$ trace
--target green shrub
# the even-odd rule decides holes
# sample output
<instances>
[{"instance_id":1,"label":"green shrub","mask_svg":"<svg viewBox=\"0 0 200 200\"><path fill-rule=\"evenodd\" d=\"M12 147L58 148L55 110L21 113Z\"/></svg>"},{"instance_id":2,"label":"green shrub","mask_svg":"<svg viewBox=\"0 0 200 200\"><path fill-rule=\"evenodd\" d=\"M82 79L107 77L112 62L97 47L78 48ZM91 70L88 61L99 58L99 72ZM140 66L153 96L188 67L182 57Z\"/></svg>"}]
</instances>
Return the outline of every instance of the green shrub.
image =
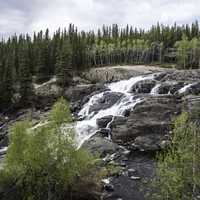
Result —
<instances>
[{"instance_id":1,"label":"green shrub","mask_svg":"<svg viewBox=\"0 0 200 200\"><path fill-rule=\"evenodd\" d=\"M10 138L10 143L5 161L4 169L0 171L0 184L4 192L1 199L5 199L34 200L47 200L78 199L83 199L92 194L92 190L97 190L97 184L99 180L94 180L96 167L95 158L83 149L77 149L74 139L74 135L72 131L65 132L63 129L64 124L72 122L72 120L68 106L64 99L60 99L53 107L49 117L49 122L46 124L37 128L31 128L31 123L27 121L19 122L11 129ZM93 196L89 198L92 199L97 198ZM90 188L83 188L88 186L89 183Z\"/></svg>"},{"instance_id":2,"label":"green shrub","mask_svg":"<svg viewBox=\"0 0 200 200\"><path fill-rule=\"evenodd\" d=\"M190 200L194 198L198 191L200 186L200 140L200 130L197 124L191 121L189 114L183 113L175 120L171 147L165 152L158 155L157 173L157 177L154 183L155 188L155 192L152 199L167 200Z\"/></svg>"}]
</instances>

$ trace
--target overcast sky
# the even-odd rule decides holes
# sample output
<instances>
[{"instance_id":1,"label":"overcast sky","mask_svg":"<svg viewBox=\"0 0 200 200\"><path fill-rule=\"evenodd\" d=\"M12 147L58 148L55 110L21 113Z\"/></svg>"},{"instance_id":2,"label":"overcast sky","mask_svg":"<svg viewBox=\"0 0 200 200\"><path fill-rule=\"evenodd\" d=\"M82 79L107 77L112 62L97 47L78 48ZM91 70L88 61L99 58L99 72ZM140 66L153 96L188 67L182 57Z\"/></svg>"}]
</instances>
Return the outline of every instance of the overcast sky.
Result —
<instances>
[{"instance_id":1,"label":"overcast sky","mask_svg":"<svg viewBox=\"0 0 200 200\"><path fill-rule=\"evenodd\" d=\"M48 27L52 32L59 27L66 27L69 23L73 23L81 29L85 29L86 30L96 28L105 24L110 24L117 23L122 26L128 24L142 28L147 28L153 24L155 24L159 21L165 24L173 24L175 21L180 24L185 23L191 23L192 21L200 19L200 0L0 0L0 37L10 35L16 33L31 33L35 30L45 29Z\"/></svg>"}]
</instances>

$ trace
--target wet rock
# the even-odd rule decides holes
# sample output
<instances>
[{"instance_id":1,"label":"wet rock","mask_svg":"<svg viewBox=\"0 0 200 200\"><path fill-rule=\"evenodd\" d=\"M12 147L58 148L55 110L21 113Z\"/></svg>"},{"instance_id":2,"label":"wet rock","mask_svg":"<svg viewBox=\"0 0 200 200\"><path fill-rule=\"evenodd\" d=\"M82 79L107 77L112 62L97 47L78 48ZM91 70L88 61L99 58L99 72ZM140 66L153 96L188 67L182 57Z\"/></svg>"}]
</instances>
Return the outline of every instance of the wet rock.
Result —
<instances>
[{"instance_id":1,"label":"wet rock","mask_svg":"<svg viewBox=\"0 0 200 200\"><path fill-rule=\"evenodd\" d=\"M131 111L129 110L131 109L127 109L121 114L125 117L128 117L129 116Z\"/></svg>"},{"instance_id":2,"label":"wet rock","mask_svg":"<svg viewBox=\"0 0 200 200\"><path fill-rule=\"evenodd\" d=\"M97 112L100 110L103 110L109 108L115 104L123 95L124 94L117 92L113 92L107 91L103 94L102 98L98 99L98 101L91 106L89 112L89 113L94 112L96 113Z\"/></svg>"},{"instance_id":3,"label":"wet rock","mask_svg":"<svg viewBox=\"0 0 200 200\"><path fill-rule=\"evenodd\" d=\"M170 92L169 90L170 94L175 94L184 86L184 82L176 82L178 83L173 83L170 88Z\"/></svg>"},{"instance_id":4,"label":"wet rock","mask_svg":"<svg viewBox=\"0 0 200 200\"><path fill-rule=\"evenodd\" d=\"M156 81L154 80L141 80L132 87L131 92L138 93L150 93L152 89L156 84Z\"/></svg>"},{"instance_id":5,"label":"wet rock","mask_svg":"<svg viewBox=\"0 0 200 200\"><path fill-rule=\"evenodd\" d=\"M129 177L133 180L140 180L141 178L142 177L134 176Z\"/></svg>"},{"instance_id":6,"label":"wet rock","mask_svg":"<svg viewBox=\"0 0 200 200\"><path fill-rule=\"evenodd\" d=\"M131 168L132 169L128 169L128 176L130 177L135 175L136 171L135 169Z\"/></svg>"},{"instance_id":7,"label":"wet rock","mask_svg":"<svg viewBox=\"0 0 200 200\"><path fill-rule=\"evenodd\" d=\"M171 125L171 118L180 112L180 105L177 100L173 97L167 96L161 96L159 97L147 97L142 103L138 104L135 108L131 113L129 117L125 118L117 118L113 121L112 126L112 138L116 143L119 139L124 143L132 141L133 142L135 141L138 147L142 149L145 148L146 150L149 149L155 150L159 148L159 145L167 133L168 135Z\"/></svg>"},{"instance_id":8,"label":"wet rock","mask_svg":"<svg viewBox=\"0 0 200 200\"><path fill-rule=\"evenodd\" d=\"M112 115L108 115L110 116L107 116L100 118L96 120L97 122L98 127L101 128L106 128L107 124L112 121L113 116Z\"/></svg>"},{"instance_id":9,"label":"wet rock","mask_svg":"<svg viewBox=\"0 0 200 200\"><path fill-rule=\"evenodd\" d=\"M169 81L161 83L159 87L157 89L157 94L174 94L178 92L184 85L184 82L176 82L172 81Z\"/></svg>"},{"instance_id":10,"label":"wet rock","mask_svg":"<svg viewBox=\"0 0 200 200\"><path fill-rule=\"evenodd\" d=\"M114 186L111 184L106 184L104 187L104 189L108 192L113 192L114 190Z\"/></svg>"},{"instance_id":11,"label":"wet rock","mask_svg":"<svg viewBox=\"0 0 200 200\"><path fill-rule=\"evenodd\" d=\"M103 128L98 131L101 135L103 137L109 137L110 136L111 130L107 128Z\"/></svg>"},{"instance_id":12,"label":"wet rock","mask_svg":"<svg viewBox=\"0 0 200 200\"><path fill-rule=\"evenodd\" d=\"M166 72L163 72L155 74L154 78L156 81L160 81L168 74ZM168 73L170 73L169 71Z\"/></svg>"},{"instance_id":13,"label":"wet rock","mask_svg":"<svg viewBox=\"0 0 200 200\"><path fill-rule=\"evenodd\" d=\"M83 85L80 85L74 86L67 88L64 94L64 97L69 100L71 104L70 103L70 108L72 113L76 114L80 111L84 104L88 102L92 94L93 96L94 92L95 92L99 91L97 92L105 91L106 89L106 87L102 84L87 84Z\"/></svg>"},{"instance_id":14,"label":"wet rock","mask_svg":"<svg viewBox=\"0 0 200 200\"><path fill-rule=\"evenodd\" d=\"M83 99L86 97L89 95L90 95L96 91L100 92L106 90L106 87L102 84L85 84L83 85L79 85L71 87L70 87L67 89L66 90L64 96L72 102L75 102L80 100L84 101L82 100L86 101L81 103L85 103L89 100L89 96L88 99Z\"/></svg>"},{"instance_id":15,"label":"wet rock","mask_svg":"<svg viewBox=\"0 0 200 200\"><path fill-rule=\"evenodd\" d=\"M199 95L200 93L200 82L195 83L187 84L185 90L181 92L181 95L185 96L188 95ZM188 84L188 88L187 86Z\"/></svg>"}]
</instances>

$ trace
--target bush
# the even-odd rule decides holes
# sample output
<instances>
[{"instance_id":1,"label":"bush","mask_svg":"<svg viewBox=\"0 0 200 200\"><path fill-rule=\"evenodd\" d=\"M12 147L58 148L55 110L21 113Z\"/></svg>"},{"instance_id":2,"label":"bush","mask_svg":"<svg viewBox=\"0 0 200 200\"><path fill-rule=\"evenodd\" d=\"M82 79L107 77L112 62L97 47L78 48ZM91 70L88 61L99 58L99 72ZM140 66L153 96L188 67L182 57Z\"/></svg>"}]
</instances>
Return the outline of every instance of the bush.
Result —
<instances>
[{"instance_id":1,"label":"bush","mask_svg":"<svg viewBox=\"0 0 200 200\"><path fill-rule=\"evenodd\" d=\"M83 199L88 199L88 196L93 196L89 199L95 199L94 195L91 195L93 190L97 189L97 184L99 180L96 180L94 175L96 167L95 158L83 149L77 149L74 138L73 131L64 132L64 124L72 122L72 120L68 106L64 99L60 99L54 106L50 114L48 123L37 128L31 128L31 123L28 121L18 122L12 129L10 135L10 143L5 161L4 169L0 171L0 182L4 192L1 196L5 199L34 200L42 200ZM90 185L89 189L82 187L86 187Z\"/></svg>"},{"instance_id":2,"label":"bush","mask_svg":"<svg viewBox=\"0 0 200 200\"><path fill-rule=\"evenodd\" d=\"M183 112L175 121L171 147L165 152L158 155L157 173L157 177L154 183L155 185L155 192L152 199L167 200L188 200L195 199L195 196L198 194L200 185L200 130L198 125L190 120L189 114Z\"/></svg>"}]
</instances>

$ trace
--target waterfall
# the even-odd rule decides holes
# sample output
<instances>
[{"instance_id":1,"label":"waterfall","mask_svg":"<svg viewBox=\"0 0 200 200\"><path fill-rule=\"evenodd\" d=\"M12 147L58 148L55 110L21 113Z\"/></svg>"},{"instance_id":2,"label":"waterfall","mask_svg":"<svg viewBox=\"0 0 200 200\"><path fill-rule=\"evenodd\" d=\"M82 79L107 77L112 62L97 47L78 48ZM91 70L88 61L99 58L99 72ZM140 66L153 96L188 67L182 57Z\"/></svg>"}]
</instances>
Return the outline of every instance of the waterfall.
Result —
<instances>
[{"instance_id":1,"label":"waterfall","mask_svg":"<svg viewBox=\"0 0 200 200\"><path fill-rule=\"evenodd\" d=\"M106 85L109 91L103 92L93 95L87 103L83 107L78 114L80 118L85 119L77 122L75 129L76 135L76 139L79 147L87 140L95 134L98 130L97 120L106 116L113 116L111 122L108 123L106 128L109 129L112 122L115 116L124 116L125 110L132 110L136 105L144 100L145 96L143 98L135 94L131 91L134 85L141 81L146 80L156 80L156 78L159 73L154 74L149 74L151 75L133 77L128 80L124 80L112 83ZM109 93L117 93L122 95L116 102L109 107L99 109L93 113L91 108L100 103L105 94ZM154 96L158 95L159 88L165 83L156 81L157 83L151 90L150 95ZM177 91L180 94L184 93L186 90L194 84L188 84ZM169 91L165 94L171 94Z\"/></svg>"},{"instance_id":2,"label":"waterfall","mask_svg":"<svg viewBox=\"0 0 200 200\"><path fill-rule=\"evenodd\" d=\"M122 96L115 104L108 108L99 110L97 113L91 112L90 111L91 106L92 106L98 102L103 96L105 92L100 93L95 95L90 98L89 102L84 105L82 109L78 114L81 118L85 119L77 122L75 130L76 134L76 137L78 144L79 147L87 140L96 133L97 129L98 131L97 119L107 116L111 115L114 116L123 116L124 111L133 109L137 104L143 101L143 98L139 97L138 97L132 93L131 94L131 89L134 85L140 81L150 79L154 79L154 75L152 73L151 75L134 77L129 79L130 80L124 80L109 84L106 86L111 90L108 92L115 92L120 93L123 95ZM107 126L108 129L110 125L110 122Z\"/></svg>"}]
</instances>

